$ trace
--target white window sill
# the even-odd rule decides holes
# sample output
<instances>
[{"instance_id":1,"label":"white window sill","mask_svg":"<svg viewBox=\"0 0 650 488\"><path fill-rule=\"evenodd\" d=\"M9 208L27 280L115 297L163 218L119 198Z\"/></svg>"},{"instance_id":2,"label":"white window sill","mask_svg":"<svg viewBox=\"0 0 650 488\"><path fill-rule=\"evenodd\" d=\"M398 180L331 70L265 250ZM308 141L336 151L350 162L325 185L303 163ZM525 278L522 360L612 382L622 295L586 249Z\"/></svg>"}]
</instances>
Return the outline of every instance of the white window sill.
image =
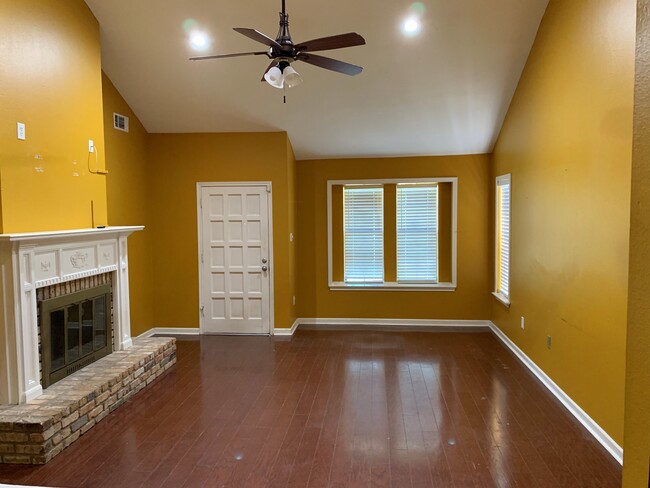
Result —
<instances>
[{"instance_id":1,"label":"white window sill","mask_svg":"<svg viewBox=\"0 0 650 488\"><path fill-rule=\"evenodd\" d=\"M355 283L333 282L328 285L330 290L366 291L456 291L456 285L452 283L437 283L433 284L425 283L420 284L414 283L399 283L395 282L373 283Z\"/></svg>"},{"instance_id":2,"label":"white window sill","mask_svg":"<svg viewBox=\"0 0 650 488\"><path fill-rule=\"evenodd\" d=\"M511 307L510 306L510 303L509 298L500 293L494 292L492 292L493 296L507 308Z\"/></svg>"}]
</instances>

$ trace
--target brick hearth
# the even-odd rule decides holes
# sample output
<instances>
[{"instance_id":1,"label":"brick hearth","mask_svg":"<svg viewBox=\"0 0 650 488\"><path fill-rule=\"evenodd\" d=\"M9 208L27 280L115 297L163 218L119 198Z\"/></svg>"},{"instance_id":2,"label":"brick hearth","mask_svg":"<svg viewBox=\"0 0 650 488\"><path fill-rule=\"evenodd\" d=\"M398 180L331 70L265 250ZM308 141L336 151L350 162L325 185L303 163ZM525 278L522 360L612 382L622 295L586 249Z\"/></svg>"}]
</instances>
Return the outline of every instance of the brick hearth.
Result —
<instances>
[{"instance_id":1,"label":"brick hearth","mask_svg":"<svg viewBox=\"0 0 650 488\"><path fill-rule=\"evenodd\" d=\"M146 338L133 340L133 346L125 350L114 352L51 386L41 396L22 405L0 405L0 455L3 463L16 464L45 464L116 409L170 368L176 362L176 346L174 338Z\"/></svg>"}]
</instances>

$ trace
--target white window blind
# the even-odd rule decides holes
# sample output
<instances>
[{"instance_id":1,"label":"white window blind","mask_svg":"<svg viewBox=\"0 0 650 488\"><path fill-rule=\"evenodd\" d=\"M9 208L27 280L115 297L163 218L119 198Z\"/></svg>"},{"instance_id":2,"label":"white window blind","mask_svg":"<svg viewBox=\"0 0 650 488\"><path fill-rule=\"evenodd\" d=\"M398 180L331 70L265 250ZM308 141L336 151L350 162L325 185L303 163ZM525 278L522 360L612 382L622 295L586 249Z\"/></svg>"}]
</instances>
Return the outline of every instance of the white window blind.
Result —
<instances>
[{"instance_id":1,"label":"white window blind","mask_svg":"<svg viewBox=\"0 0 650 488\"><path fill-rule=\"evenodd\" d=\"M438 189L436 184L420 185L405 185L397 185L397 282L426 282L430 283L438 281Z\"/></svg>"},{"instance_id":2,"label":"white window blind","mask_svg":"<svg viewBox=\"0 0 650 488\"><path fill-rule=\"evenodd\" d=\"M384 234L383 217L383 187L355 186L347 186L343 188L344 202L344 281L350 283L383 282L384 276L383 238Z\"/></svg>"},{"instance_id":3,"label":"white window blind","mask_svg":"<svg viewBox=\"0 0 650 488\"><path fill-rule=\"evenodd\" d=\"M505 175L497 178L496 207L497 212L496 219L496 281L496 293L506 298L509 298L510 235L510 222L511 182L510 175Z\"/></svg>"}]
</instances>

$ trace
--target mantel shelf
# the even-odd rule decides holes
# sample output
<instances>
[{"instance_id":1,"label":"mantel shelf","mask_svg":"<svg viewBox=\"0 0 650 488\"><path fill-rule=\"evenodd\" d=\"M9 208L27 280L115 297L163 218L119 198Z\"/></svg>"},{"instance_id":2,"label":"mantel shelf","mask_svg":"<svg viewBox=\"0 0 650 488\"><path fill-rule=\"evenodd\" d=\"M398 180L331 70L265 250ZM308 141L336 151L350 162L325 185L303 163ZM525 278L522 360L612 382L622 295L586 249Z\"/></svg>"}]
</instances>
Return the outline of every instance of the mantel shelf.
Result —
<instances>
[{"instance_id":1,"label":"mantel shelf","mask_svg":"<svg viewBox=\"0 0 650 488\"><path fill-rule=\"evenodd\" d=\"M145 226L110 226L102 228L90 228L69 230L23 233L0 234L0 241L20 242L23 241L41 241L53 239L80 237L96 237L105 235L118 234L128 235L136 231L143 230Z\"/></svg>"}]
</instances>

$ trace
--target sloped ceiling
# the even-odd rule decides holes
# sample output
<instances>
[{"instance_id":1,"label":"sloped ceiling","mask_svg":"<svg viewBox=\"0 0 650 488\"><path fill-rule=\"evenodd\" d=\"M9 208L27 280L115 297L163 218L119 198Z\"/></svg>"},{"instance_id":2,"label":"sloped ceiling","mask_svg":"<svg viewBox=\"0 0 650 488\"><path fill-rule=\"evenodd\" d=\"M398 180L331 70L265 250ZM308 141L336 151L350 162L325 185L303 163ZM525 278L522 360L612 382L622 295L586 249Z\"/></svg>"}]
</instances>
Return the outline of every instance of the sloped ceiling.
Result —
<instances>
[{"instance_id":1,"label":"sloped ceiling","mask_svg":"<svg viewBox=\"0 0 650 488\"><path fill-rule=\"evenodd\" d=\"M400 25L413 9L412 3L393 0L307 0L286 2L294 42L353 31L365 37L368 45L318 53L365 67L359 76L350 77L298 62L293 65L303 78L304 84L286 91L286 105L283 101L283 92L259 81L269 61L262 56L191 62L188 57L196 55L265 50L263 46L233 31L232 27L252 27L275 39L281 1L259 0L239 1L209 0L86 0L101 26L103 69L151 133L287 131L298 159L417 155L471 154L491 151L533 42L548 0L426 0L420 4L422 30L418 36L406 37ZM191 19L212 38L212 47L203 53L191 50L184 22Z\"/></svg>"}]
</instances>

